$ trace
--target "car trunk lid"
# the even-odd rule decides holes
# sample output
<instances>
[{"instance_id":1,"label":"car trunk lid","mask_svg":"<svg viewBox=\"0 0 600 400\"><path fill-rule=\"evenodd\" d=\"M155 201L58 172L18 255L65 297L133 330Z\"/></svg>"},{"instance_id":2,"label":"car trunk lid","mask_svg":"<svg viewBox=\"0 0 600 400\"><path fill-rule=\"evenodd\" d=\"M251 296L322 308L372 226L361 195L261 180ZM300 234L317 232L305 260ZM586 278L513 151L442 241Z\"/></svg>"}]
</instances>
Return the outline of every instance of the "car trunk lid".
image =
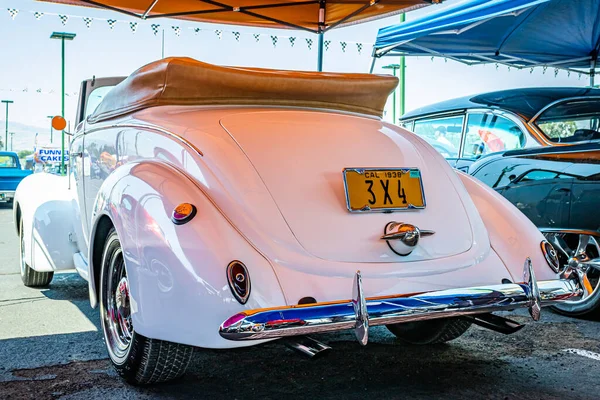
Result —
<instances>
[{"instance_id":1,"label":"car trunk lid","mask_svg":"<svg viewBox=\"0 0 600 400\"><path fill-rule=\"evenodd\" d=\"M251 112L227 116L221 120L221 125L229 132L252 163L275 201L293 234L306 251L322 259L344 262L381 262L420 261L452 256L470 250L473 240L471 226L460 197L448 177L449 166L430 158L426 145L407 132L391 129L378 119L333 113L288 110ZM397 211L390 213L350 213L347 207L342 171L346 168L417 168L421 175L426 205L424 209ZM408 223L425 230L433 230L435 234L422 238L415 250L405 257L395 254L381 237L387 224L392 221Z\"/></svg>"}]
</instances>

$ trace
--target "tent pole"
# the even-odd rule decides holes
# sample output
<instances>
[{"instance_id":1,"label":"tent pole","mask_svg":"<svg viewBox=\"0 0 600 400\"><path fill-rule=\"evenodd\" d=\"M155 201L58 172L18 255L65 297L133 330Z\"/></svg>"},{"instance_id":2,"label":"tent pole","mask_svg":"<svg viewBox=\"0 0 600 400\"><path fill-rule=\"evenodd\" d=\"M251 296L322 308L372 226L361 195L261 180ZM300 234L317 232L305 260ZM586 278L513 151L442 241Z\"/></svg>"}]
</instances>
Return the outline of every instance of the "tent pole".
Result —
<instances>
[{"instance_id":1,"label":"tent pole","mask_svg":"<svg viewBox=\"0 0 600 400\"><path fill-rule=\"evenodd\" d=\"M162 29L162 33L161 50L161 59L164 59L165 57L165 34L164 29Z\"/></svg>"},{"instance_id":2,"label":"tent pole","mask_svg":"<svg viewBox=\"0 0 600 400\"><path fill-rule=\"evenodd\" d=\"M396 88L393 92L392 97L393 95L393 102L392 123L394 124L396 123L397 109L396 102L397 104L397 92ZM393 74L395 78L396 76L396 68L393 68ZM402 74L401 71L400 74Z\"/></svg>"},{"instance_id":3,"label":"tent pole","mask_svg":"<svg viewBox=\"0 0 600 400\"><path fill-rule=\"evenodd\" d=\"M400 90L399 97L399 104L400 116L404 115L405 111L405 57L401 55L400 59L399 78ZM405 22L405 15L403 12L400 16L400 21L401 23ZM395 125L398 121L394 120L393 122Z\"/></svg>"},{"instance_id":4,"label":"tent pole","mask_svg":"<svg viewBox=\"0 0 600 400\"><path fill-rule=\"evenodd\" d=\"M318 54L317 65L317 69L320 73L323 69L323 54L324 36L323 32L319 32L318 35Z\"/></svg>"},{"instance_id":5,"label":"tent pole","mask_svg":"<svg viewBox=\"0 0 600 400\"><path fill-rule=\"evenodd\" d=\"M324 32L326 27L325 22L326 0L319 0L318 28L317 32L318 36L318 52L317 69L320 73L323 69L323 58Z\"/></svg>"},{"instance_id":6,"label":"tent pole","mask_svg":"<svg viewBox=\"0 0 600 400\"><path fill-rule=\"evenodd\" d=\"M597 60L595 59L593 59L591 63L590 74L590 87L594 87L595 83L595 72Z\"/></svg>"},{"instance_id":7,"label":"tent pole","mask_svg":"<svg viewBox=\"0 0 600 400\"><path fill-rule=\"evenodd\" d=\"M369 72L371 74L373 73L375 64L377 57L373 56L372 59L372 61Z\"/></svg>"}]
</instances>

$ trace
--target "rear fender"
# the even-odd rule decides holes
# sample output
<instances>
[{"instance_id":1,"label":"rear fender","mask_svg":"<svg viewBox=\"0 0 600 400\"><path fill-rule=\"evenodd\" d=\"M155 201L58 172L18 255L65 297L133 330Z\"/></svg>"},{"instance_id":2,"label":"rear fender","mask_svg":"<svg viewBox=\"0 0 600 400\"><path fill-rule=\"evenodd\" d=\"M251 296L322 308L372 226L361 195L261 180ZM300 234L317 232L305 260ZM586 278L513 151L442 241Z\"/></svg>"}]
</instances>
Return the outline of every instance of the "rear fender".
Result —
<instances>
[{"instance_id":1,"label":"rear fender","mask_svg":"<svg viewBox=\"0 0 600 400\"><path fill-rule=\"evenodd\" d=\"M94 257L94 249L105 244L97 235L101 224L109 218L120 238L129 280L133 323L137 332L147 337L198 346L215 348L236 346L218 336L218 327L226 319L240 311L286 304L284 296L270 262L240 234L185 172L166 162L146 161L138 163L130 163L117 168L106 180L99 191L93 211L89 259L90 269L90 296L93 306L97 304L101 258ZM233 260L241 260L248 269L251 280L251 294L246 304L242 305L232 296L226 277L226 267ZM197 215L185 225L175 225L171 219L173 210L179 203L192 203L197 209Z\"/></svg>"},{"instance_id":2,"label":"rear fender","mask_svg":"<svg viewBox=\"0 0 600 400\"><path fill-rule=\"evenodd\" d=\"M487 229L491 245L505 265L511 275L514 282L523 282L523 264L527 256L531 258L536 276L538 280L550 280L555 279L559 276L550 268L542 252L541 243L544 239L538 228L519 210L507 200L496 192L472 176L456 171L462 181L473 201Z\"/></svg>"},{"instance_id":3,"label":"rear fender","mask_svg":"<svg viewBox=\"0 0 600 400\"><path fill-rule=\"evenodd\" d=\"M14 202L14 212L15 224L19 234L19 225L22 221L24 240L24 260L33 270L45 272L74 269L73 256L78 250L73 234L73 202L68 187L68 177L42 173L29 176L22 180L17 189Z\"/></svg>"}]
</instances>

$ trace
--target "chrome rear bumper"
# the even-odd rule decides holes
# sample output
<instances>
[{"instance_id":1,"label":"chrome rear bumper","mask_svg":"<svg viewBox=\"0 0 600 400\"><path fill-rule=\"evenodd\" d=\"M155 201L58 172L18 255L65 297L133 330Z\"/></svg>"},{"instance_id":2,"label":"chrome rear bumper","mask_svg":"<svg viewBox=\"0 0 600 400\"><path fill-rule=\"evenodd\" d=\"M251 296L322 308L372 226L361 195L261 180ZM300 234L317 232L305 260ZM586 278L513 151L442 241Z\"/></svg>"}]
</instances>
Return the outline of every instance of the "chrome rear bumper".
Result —
<instances>
[{"instance_id":1,"label":"chrome rear bumper","mask_svg":"<svg viewBox=\"0 0 600 400\"><path fill-rule=\"evenodd\" d=\"M363 344L367 343L369 326L373 326L485 313L522 308L528 308L533 319L538 321L542 306L569 299L582 293L580 286L575 280L561 279L537 282L533 273L531 261L527 258L524 268L525 283L455 289L432 292L409 296L402 295L373 298L365 298L363 292L360 271L355 276L352 300L251 310L236 314L224 322L220 328L220 334L223 338L234 341L279 338L289 336L354 329L358 340Z\"/></svg>"}]
</instances>

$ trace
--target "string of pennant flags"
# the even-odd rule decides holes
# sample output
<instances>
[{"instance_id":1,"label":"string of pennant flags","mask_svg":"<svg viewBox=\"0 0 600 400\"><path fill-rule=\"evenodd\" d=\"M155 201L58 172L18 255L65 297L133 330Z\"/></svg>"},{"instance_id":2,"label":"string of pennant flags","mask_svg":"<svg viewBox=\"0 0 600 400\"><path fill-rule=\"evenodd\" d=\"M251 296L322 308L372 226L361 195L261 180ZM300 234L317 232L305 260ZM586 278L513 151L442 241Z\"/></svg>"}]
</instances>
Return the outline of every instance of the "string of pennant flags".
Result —
<instances>
[{"instance_id":1,"label":"string of pennant flags","mask_svg":"<svg viewBox=\"0 0 600 400\"><path fill-rule=\"evenodd\" d=\"M57 18L64 27L72 20L81 20L89 30L95 22L106 23L110 30L114 30L117 24L123 24L129 27L132 34L136 33L140 27L149 27L155 36L170 29L177 38L190 31L193 35L205 34L214 34L217 39L221 40L227 36L231 37L237 42L241 42L245 37L252 38L256 44L264 40L270 42L274 49L285 43L292 48L298 48L297 44L302 43L311 51L315 45L315 40L310 37L303 37L279 35L267 33L243 32L231 30L202 28L198 27L187 27L179 25L162 25L158 23L147 23L128 20L119 20L111 18L94 17L25 10L21 10L14 8L7 8L8 14L12 20L16 20L17 16L24 13L31 14L38 21L45 17ZM324 51L329 51L337 47L343 54L353 50L362 56L365 46L371 47L373 43L346 41L339 41L335 43L331 40L324 40ZM25 92L29 91L42 94L51 94L55 91L45 91L41 89L0 89L0 91L6 91ZM554 68L554 75L556 78L561 70ZM548 67L543 67L543 74L547 71ZM495 68L499 69L499 64L495 64ZM570 76L571 72L567 70L567 75ZM583 76L580 72L579 79ZM531 67L531 73L535 70ZM512 70L509 65L508 71Z\"/></svg>"},{"instance_id":2,"label":"string of pennant flags","mask_svg":"<svg viewBox=\"0 0 600 400\"><path fill-rule=\"evenodd\" d=\"M99 22L106 23L110 30L114 30L117 24L126 24L134 35L140 27L148 24L154 35L158 35L161 31L170 29L178 38L185 32L190 31L197 35L201 33L212 32L221 41L226 34L234 38L236 42L240 42L243 37L247 36L253 39L257 43L264 39L270 42L274 48L283 43L287 43L291 48L296 48L296 44L304 39L304 43L307 49L311 51L315 43L313 38L306 37L288 36L272 34L252 33L219 29L210 29L195 27L183 27L179 25L169 25L163 26L157 23L146 24L128 20L122 20L54 13L34 11L24 11L14 8L8 8L7 10L12 20L15 20L20 13L25 13L32 14L36 20L40 20L44 17L57 17L63 26L73 20L81 20L85 25L87 29L91 28L94 22ZM372 46L374 43L368 43L348 41L340 41L336 44L343 53L347 53L351 48L362 56L365 46ZM333 40L324 40L324 47L325 51L332 49Z\"/></svg>"},{"instance_id":3,"label":"string of pennant flags","mask_svg":"<svg viewBox=\"0 0 600 400\"><path fill-rule=\"evenodd\" d=\"M35 88L25 87L23 88L0 88L0 92L13 92L32 93L46 95L51 95L55 94L59 95L61 92L58 90L52 89L48 90L41 88ZM64 94L68 97L73 96L75 97L78 96L78 92L67 92Z\"/></svg>"},{"instance_id":4,"label":"string of pennant flags","mask_svg":"<svg viewBox=\"0 0 600 400\"><path fill-rule=\"evenodd\" d=\"M524 70L529 69L530 75L534 72L536 67L518 67L507 65L507 70L510 72L512 68L520 70ZM554 76L556 78L560 72L565 70L557 68L553 68ZM544 65L542 68L542 74L545 75L549 67ZM584 73L581 72L576 72L580 81ZM501 63L494 63L496 70L499 70ZM571 76L572 71L566 70L567 77ZM431 56L430 58L433 63L436 56ZM483 66L481 67L486 67L487 64L484 63L479 65ZM448 59L444 57L444 62L448 62ZM416 58L419 59L418 55Z\"/></svg>"}]
</instances>

